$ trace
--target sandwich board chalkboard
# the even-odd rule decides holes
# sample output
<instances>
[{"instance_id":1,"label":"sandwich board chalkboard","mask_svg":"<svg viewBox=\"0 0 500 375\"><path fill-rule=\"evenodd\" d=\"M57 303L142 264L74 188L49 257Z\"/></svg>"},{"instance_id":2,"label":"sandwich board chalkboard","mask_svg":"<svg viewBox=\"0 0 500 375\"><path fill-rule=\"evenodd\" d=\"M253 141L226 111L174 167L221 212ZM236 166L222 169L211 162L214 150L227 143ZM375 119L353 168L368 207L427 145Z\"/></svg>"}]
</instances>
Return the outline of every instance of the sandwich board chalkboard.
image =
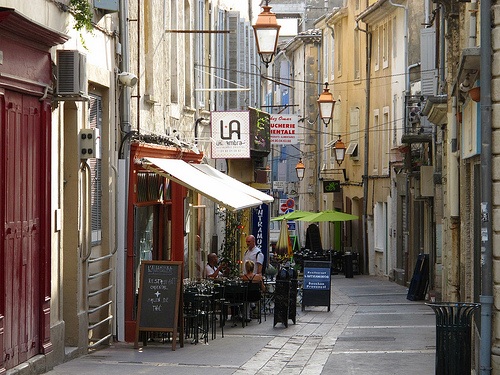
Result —
<instances>
[{"instance_id":1,"label":"sandwich board chalkboard","mask_svg":"<svg viewBox=\"0 0 500 375\"><path fill-rule=\"evenodd\" d=\"M321 261L304 261L304 268L303 290L302 305L302 310L303 312L306 306L327 306L330 312L330 307L331 297L330 293L331 271L331 262Z\"/></svg>"},{"instance_id":2,"label":"sandwich board chalkboard","mask_svg":"<svg viewBox=\"0 0 500 375\"><path fill-rule=\"evenodd\" d=\"M181 305L182 279L182 262L176 261L142 261L141 268L139 293L135 340L135 349L138 345L139 335L140 331L149 331L172 332L172 350L175 350L177 335L179 333L180 344L183 348L183 326L182 317L180 309ZM145 346L148 339L144 339Z\"/></svg>"}]
</instances>

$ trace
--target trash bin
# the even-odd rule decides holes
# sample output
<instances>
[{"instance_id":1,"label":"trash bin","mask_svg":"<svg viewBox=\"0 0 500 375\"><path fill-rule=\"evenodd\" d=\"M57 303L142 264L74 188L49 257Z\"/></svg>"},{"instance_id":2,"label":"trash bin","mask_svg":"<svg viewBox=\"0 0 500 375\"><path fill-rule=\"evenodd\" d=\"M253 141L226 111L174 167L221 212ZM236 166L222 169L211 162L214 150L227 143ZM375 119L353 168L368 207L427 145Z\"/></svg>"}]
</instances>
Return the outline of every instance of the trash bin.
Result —
<instances>
[{"instance_id":1,"label":"trash bin","mask_svg":"<svg viewBox=\"0 0 500 375\"><path fill-rule=\"evenodd\" d=\"M434 310L436 317L436 356L435 375L471 375L471 330L472 320L475 310L480 307L480 304L470 303L451 303L444 302L440 303L428 303L426 304Z\"/></svg>"},{"instance_id":2,"label":"trash bin","mask_svg":"<svg viewBox=\"0 0 500 375\"><path fill-rule=\"evenodd\" d=\"M344 273L346 278L353 278L353 256L351 252L347 252L343 255L344 267Z\"/></svg>"}]
</instances>

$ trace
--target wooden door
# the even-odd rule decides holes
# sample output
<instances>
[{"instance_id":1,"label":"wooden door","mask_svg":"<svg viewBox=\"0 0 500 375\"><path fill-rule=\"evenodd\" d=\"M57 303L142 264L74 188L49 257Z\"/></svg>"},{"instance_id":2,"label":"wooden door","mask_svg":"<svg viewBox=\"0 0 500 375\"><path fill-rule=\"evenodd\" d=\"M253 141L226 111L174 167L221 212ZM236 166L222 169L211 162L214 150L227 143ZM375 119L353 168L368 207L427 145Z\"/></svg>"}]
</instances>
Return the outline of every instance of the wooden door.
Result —
<instances>
[{"instance_id":1,"label":"wooden door","mask_svg":"<svg viewBox=\"0 0 500 375\"><path fill-rule=\"evenodd\" d=\"M41 132L41 102L35 97L13 92L5 91L0 120L0 144L2 164L0 170L0 177L4 182L4 187L0 192L0 215L3 232L0 255L3 268L0 285L3 289L0 304L0 313L3 317L3 365L7 370L27 360L40 352L40 274L42 265L40 253L42 236L40 234L43 196L42 198L42 170L50 167L42 164L42 149L41 140L46 138Z\"/></svg>"}]
</instances>

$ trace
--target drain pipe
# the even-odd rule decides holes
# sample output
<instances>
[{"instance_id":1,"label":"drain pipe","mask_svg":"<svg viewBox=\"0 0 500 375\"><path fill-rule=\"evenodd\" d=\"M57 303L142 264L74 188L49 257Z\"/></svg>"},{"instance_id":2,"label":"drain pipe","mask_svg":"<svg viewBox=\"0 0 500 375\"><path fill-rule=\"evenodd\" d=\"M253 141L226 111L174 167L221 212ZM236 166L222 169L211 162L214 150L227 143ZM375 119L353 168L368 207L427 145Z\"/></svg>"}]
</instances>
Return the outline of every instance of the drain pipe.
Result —
<instances>
[{"instance_id":1,"label":"drain pipe","mask_svg":"<svg viewBox=\"0 0 500 375\"><path fill-rule=\"evenodd\" d=\"M480 297L481 309L481 333L479 367L481 375L491 374L491 342L492 318L491 313L493 301L492 256L492 180L492 151L491 147L492 125L491 83L492 77L491 65L492 61L491 28L491 0L481 0L480 7L481 16L480 25L480 32L481 60L480 64L481 72L481 84L480 88L481 100L481 183L481 264L482 293Z\"/></svg>"},{"instance_id":2,"label":"drain pipe","mask_svg":"<svg viewBox=\"0 0 500 375\"><path fill-rule=\"evenodd\" d=\"M363 218L362 222L363 238L363 269L365 274L369 274L368 249L367 219L368 203L368 176L369 170L368 166L369 154L369 130L370 108L370 91L371 87L370 85L372 44L372 34L368 30L364 30L359 27L359 21L356 19L356 29L366 34L367 38L367 54L366 77L366 89L365 112L365 139L364 162L363 189Z\"/></svg>"}]
</instances>

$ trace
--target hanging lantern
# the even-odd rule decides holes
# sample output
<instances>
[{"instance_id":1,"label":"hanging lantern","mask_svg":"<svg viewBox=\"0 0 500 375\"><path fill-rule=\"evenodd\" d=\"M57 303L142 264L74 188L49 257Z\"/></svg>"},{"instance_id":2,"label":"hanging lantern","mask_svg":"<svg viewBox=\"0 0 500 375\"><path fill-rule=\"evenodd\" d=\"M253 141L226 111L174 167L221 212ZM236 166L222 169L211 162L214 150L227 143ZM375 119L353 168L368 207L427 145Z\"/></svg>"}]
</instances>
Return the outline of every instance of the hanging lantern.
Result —
<instances>
[{"instance_id":1,"label":"hanging lantern","mask_svg":"<svg viewBox=\"0 0 500 375\"><path fill-rule=\"evenodd\" d=\"M339 139L335 142L334 146L334 150L335 158L339 166L341 165L345 157L346 149L346 147L339 135Z\"/></svg>"},{"instance_id":2,"label":"hanging lantern","mask_svg":"<svg viewBox=\"0 0 500 375\"><path fill-rule=\"evenodd\" d=\"M304 177L305 171L305 167L303 163L301 158L295 168L296 170L297 177L299 181L302 181Z\"/></svg>"},{"instance_id":3,"label":"hanging lantern","mask_svg":"<svg viewBox=\"0 0 500 375\"><path fill-rule=\"evenodd\" d=\"M328 125L333 116L334 105L336 101L333 99L333 95L329 91L328 86L328 82L325 82L325 88L323 93L321 93L317 101L318 102L320 117L325 125L325 126L329 126Z\"/></svg>"},{"instance_id":4,"label":"hanging lantern","mask_svg":"<svg viewBox=\"0 0 500 375\"><path fill-rule=\"evenodd\" d=\"M272 60L277 48L280 26L277 22L276 15L270 11L271 7L268 4L269 0L266 0L266 4L263 8L263 10L259 15L257 19L256 24L252 25L255 35L258 52L261 57L263 63L268 67Z\"/></svg>"}]
</instances>

